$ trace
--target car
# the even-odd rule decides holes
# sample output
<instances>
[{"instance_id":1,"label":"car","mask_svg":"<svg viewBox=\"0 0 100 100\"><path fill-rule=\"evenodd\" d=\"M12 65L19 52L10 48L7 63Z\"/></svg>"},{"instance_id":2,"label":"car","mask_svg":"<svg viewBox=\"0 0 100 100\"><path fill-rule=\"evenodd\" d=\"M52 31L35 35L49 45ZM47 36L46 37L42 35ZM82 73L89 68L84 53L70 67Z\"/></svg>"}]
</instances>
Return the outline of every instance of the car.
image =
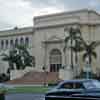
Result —
<instances>
[{"instance_id":1,"label":"car","mask_svg":"<svg viewBox=\"0 0 100 100\"><path fill-rule=\"evenodd\" d=\"M45 94L45 100L100 100L100 82L98 80L88 79L80 79L78 80L66 80L61 82L55 87L49 91Z\"/></svg>"}]
</instances>

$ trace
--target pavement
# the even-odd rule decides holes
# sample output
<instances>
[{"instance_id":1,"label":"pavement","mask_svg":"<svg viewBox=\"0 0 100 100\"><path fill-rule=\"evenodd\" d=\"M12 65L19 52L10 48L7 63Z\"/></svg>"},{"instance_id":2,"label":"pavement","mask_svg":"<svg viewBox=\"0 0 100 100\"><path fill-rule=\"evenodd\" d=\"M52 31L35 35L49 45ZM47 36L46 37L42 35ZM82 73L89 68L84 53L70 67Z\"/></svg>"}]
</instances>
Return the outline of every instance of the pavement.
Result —
<instances>
[{"instance_id":1,"label":"pavement","mask_svg":"<svg viewBox=\"0 0 100 100\"><path fill-rule=\"evenodd\" d=\"M44 100L44 94L39 94L25 93L20 93L18 94L8 94L4 97L7 98L4 100Z\"/></svg>"}]
</instances>

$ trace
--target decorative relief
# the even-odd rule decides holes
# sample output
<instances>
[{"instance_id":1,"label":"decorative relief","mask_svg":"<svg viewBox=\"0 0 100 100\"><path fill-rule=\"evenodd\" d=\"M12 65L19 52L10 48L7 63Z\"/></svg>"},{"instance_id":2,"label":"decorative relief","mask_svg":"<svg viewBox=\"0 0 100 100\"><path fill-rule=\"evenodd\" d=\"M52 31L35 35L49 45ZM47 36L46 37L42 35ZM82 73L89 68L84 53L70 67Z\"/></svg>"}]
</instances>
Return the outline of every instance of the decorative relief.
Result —
<instances>
[{"instance_id":1,"label":"decorative relief","mask_svg":"<svg viewBox=\"0 0 100 100\"><path fill-rule=\"evenodd\" d=\"M55 35L51 36L51 37L46 40L48 41L61 41L62 39L56 35Z\"/></svg>"}]
</instances>

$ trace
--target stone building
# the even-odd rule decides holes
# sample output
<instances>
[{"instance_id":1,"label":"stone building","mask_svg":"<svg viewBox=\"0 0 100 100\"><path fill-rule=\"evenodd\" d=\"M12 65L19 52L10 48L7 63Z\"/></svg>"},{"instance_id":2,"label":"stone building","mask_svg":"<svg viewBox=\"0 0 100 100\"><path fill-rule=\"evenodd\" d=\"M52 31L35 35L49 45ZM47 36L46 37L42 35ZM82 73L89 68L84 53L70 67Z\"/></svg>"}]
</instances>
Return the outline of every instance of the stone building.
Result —
<instances>
[{"instance_id":1,"label":"stone building","mask_svg":"<svg viewBox=\"0 0 100 100\"><path fill-rule=\"evenodd\" d=\"M68 30L64 31L65 28L74 27L79 27L81 31L82 35L85 40L89 42L94 41L92 40L99 41L100 39L100 14L95 11L86 9L84 9L82 10L75 11L69 12L65 12L48 15L34 17L33 20L34 25L31 27L21 28L17 28L9 30L0 31L0 53L5 52L10 49L13 45L19 43L23 43L27 44L30 52L34 57L34 62L35 62L33 70L38 71L43 71L41 67L45 66L47 71L52 72L58 72L60 66L70 66L70 51L68 48L65 55L63 49L65 45L64 40L68 33ZM100 52L99 54L100 50L99 47L96 49L98 57L95 61L95 59L93 59L92 67L92 71L95 73L99 73L100 69ZM79 53L79 67L77 67L77 69L82 70L85 65L85 64L82 60L82 53ZM0 63L0 72L4 71L6 72L7 66L1 60ZM66 69L61 72L61 77L65 75L64 72L69 69ZM5 66L5 70L4 69Z\"/></svg>"}]
</instances>

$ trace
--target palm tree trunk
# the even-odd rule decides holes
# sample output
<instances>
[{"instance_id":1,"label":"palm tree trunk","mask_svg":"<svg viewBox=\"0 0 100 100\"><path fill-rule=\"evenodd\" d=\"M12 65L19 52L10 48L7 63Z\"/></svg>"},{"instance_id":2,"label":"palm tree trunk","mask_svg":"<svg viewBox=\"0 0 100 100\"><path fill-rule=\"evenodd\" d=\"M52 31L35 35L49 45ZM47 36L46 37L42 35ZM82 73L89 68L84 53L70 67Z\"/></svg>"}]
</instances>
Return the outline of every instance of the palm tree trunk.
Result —
<instances>
[{"instance_id":1,"label":"palm tree trunk","mask_svg":"<svg viewBox=\"0 0 100 100\"><path fill-rule=\"evenodd\" d=\"M78 54L76 49L75 56L75 64L79 63L78 62ZM75 43L77 49L78 47L78 42L76 38Z\"/></svg>"},{"instance_id":2,"label":"palm tree trunk","mask_svg":"<svg viewBox=\"0 0 100 100\"><path fill-rule=\"evenodd\" d=\"M75 63L77 66L78 62L78 54L76 50L75 55Z\"/></svg>"},{"instance_id":3,"label":"palm tree trunk","mask_svg":"<svg viewBox=\"0 0 100 100\"><path fill-rule=\"evenodd\" d=\"M87 79L88 79L92 77L90 73L91 73L91 65L92 59L90 54L89 56L89 60L88 67L89 71L87 73Z\"/></svg>"},{"instance_id":4,"label":"palm tree trunk","mask_svg":"<svg viewBox=\"0 0 100 100\"><path fill-rule=\"evenodd\" d=\"M91 66L91 62L92 60L91 55L89 55L89 63Z\"/></svg>"},{"instance_id":5,"label":"palm tree trunk","mask_svg":"<svg viewBox=\"0 0 100 100\"><path fill-rule=\"evenodd\" d=\"M71 67L73 70L73 52L72 48L71 49ZM71 39L71 47L73 46L72 45L73 41L71 37Z\"/></svg>"},{"instance_id":6,"label":"palm tree trunk","mask_svg":"<svg viewBox=\"0 0 100 100\"><path fill-rule=\"evenodd\" d=\"M76 50L75 55L75 65L74 72L75 70L75 75L78 75L77 71L78 65L78 54Z\"/></svg>"},{"instance_id":7,"label":"palm tree trunk","mask_svg":"<svg viewBox=\"0 0 100 100\"><path fill-rule=\"evenodd\" d=\"M63 67L67 67L66 64L67 64L66 61L67 60L66 55L66 48L64 51L64 60L65 66Z\"/></svg>"},{"instance_id":8,"label":"palm tree trunk","mask_svg":"<svg viewBox=\"0 0 100 100\"><path fill-rule=\"evenodd\" d=\"M77 70L78 66L77 68L78 64L78 51L76 49L75 54L75 75L77 75ZM77 45L78 41L76 39L75 42L76 48L78 48L78 43Z\"/></svg>"}]
</instances>

